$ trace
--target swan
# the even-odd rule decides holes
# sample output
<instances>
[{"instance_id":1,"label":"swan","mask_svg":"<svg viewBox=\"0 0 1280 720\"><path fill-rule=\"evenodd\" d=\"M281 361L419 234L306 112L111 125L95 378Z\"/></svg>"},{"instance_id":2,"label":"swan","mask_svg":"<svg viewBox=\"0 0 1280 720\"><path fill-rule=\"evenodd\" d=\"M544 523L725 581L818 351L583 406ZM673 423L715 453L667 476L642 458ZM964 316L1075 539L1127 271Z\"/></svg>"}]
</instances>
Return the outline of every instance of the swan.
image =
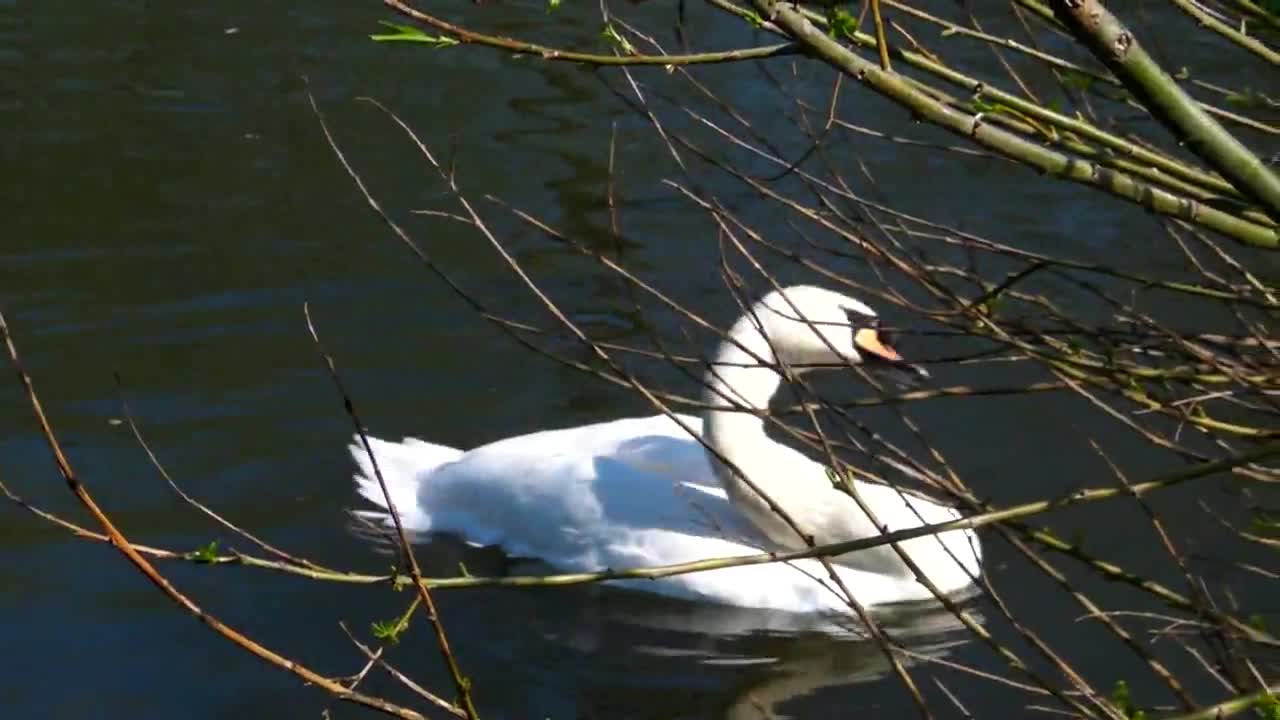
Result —
<instances>
[{"instance_id":1,"label":"swan","mask_svg":"<svg viewBox=\"0 0 1280 720\"><path fill-rule=\"evenodd\" d=\"M879 332L876 313L863 302L820 287L799 285L773 290L753 305L731 328L706 372L706 409L701 416L671 415L621 419L506 438L466 451L409 438L397 443L368 437L391 499L407 531L454 534L472 545L499 546L509 555L540 560L565 573L640 567L807 547L800 535L760 495L767 495L814 543L829 543L877 535L879 530L851 496L833 487L825 466L766 436L763 418L742 408L765 410L784 379L779 364L796 366L838 362L925 373L906 363ZM742 607L806 613L850 610L818 560L725 568L650 580L615 580L612 584L683 598ZM881 546L831 558L832 566L856 600L866 608L935 598L892 547ZM981 550L973 530L959 529L897 543L923 574L945 595L960 595L971 589L980 570ZM957 510L878 483L854 481L855 491L880 523L892 531L958 519ZM357 492L380 509L359 511L364 517L390 524L387 502L359 436L349 448L358 467Z\"/></svg>"}]
</instances>

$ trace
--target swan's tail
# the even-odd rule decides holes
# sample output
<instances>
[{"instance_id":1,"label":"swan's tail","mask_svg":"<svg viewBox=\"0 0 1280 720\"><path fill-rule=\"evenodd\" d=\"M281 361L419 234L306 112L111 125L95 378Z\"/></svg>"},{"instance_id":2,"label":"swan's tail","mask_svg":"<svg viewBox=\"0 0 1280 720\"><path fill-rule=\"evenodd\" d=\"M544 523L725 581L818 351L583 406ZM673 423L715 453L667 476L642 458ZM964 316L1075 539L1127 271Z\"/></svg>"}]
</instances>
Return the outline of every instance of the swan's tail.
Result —
<instances>
[{"instance_id":1,"label":"swan's tail","mask_svg":"<svg viewBox=\"0 0 1280 720\"><path fill-rule=\"evenodd\" d=\"M418 493L420 486L432 472L442 465L456 460L463 454L460 450L412 438L396 443L368 437L369 444L386 485L385 495L375 473L369 454L357 436L349 449L359 469L354 478L359 494L380 508L380 511L356 511L357 516L388 525L393 523L387 509L387 494L394 505L406 530L426 531L430 529L430 517L419 504Z\"/></svg>"}]
</instances>

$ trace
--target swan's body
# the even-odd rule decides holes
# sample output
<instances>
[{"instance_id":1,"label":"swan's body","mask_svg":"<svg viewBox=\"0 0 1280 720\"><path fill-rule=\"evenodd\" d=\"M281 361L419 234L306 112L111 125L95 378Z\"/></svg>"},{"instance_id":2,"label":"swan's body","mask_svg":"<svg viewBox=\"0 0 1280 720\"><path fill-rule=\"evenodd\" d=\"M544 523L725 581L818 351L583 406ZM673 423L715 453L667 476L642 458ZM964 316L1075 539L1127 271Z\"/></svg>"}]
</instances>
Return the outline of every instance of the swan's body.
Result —
<instances>
[{"instance_id":1,"label":"swan's body","mask_svg":"<svg viewBox=\"0 0 1280 720\"><path fill-rule=\"evenodd\" d=\"M660 565L806 546L794 527L759 497L760 490L816 543L829 543L880 534L853 498L833 488L824 466L765 436L762 419L748 412L708 410L702 419L688 416L632 418L507 438L466 452L413 439L398 443L370 440L395 507L408 530L453 533L476 545L497 545L513 555L537 558L567 572ZM782 379L773 365L776 353L788 363L863 361L844 313L875 316L859 302L818 288L796 287L768 295L733 327L708 375L708 402L765 409ZM621 581L637 589L733 605L801 612L847 609L818 560L736 567L649 580ZM890 546L834 557L833 566L859 603L866 606L931 599L933 595ZM980 550L973 532L957 530L897 544L942 594L957 594L970 587L979 570ZM881 485L857 482L857 494L881 524L895 530L959 518L957 511ZM356 478L361 495L385 509L386 502L366 452L357 443L351 450L362 471ZM873 338L872 347L897 357Z\"/></svg>"}]
</instances>

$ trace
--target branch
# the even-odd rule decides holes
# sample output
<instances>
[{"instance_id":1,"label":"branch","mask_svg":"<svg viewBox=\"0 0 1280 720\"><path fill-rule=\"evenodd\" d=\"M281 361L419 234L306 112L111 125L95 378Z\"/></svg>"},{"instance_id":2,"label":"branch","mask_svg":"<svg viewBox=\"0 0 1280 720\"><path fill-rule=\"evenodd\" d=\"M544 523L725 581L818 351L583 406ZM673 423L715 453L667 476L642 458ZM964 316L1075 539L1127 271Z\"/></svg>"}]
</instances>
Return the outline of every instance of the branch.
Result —
<instances>
[{"instance_id":1,"label":"branch","mask_svg":"<svg viewBox=\"0 0 1280 720\"><path fill-rule=\"evenodd\" d=\"M1270 249L1280 248L1280 229L1263 226L1160 188L1140 182L1131 175L1102 167L1095 163L1061 153L985 122L982 113L971 115L963 114L924 93L902 76L882 70L878 65L860 57L820 31L787 3L774 0L752 0L758 11L770 17L794 39L816 56L937 126L967 138L1003 156L1031 166L1045 173L1103 190L1152 210L1210 228L1249 245Z\"/></svg>"},{"instance_id":2,"label":"branch","mask_svg":"<svg viewBox=\"0 0 1280 720\"><path fill-rule=\"evenodd\" d=\"M1218 33L1239 46L1251 52L1274 65L1280 65L1280 53L1271 48L1261 41L1235 29L1200 8L1197 3L1186 0L1170 0L1174 5L1195 19L1198 24L1205 26Z\"/></svg>"},{"instance_id":3,"label":"branch","mask_svg":"<svg viewBox=\"0 0 1280 720\"><path fill-rule=\"evenodd\" d=\"M799 54L802 50L792 42L746 49L679 55L644 55L636 54L618 55L585 53L555 48L498 36L483 34L458 26L416 9L398 0L384 0L384 4L399 13L443 32L461 43L481 45L523 54L536 55L545 60L568 62L602 66L641 65L667 66L723 63Z\"/></svg>"},{"instance_id":4,"label":"branch","mask_svg":"<svg viewBox=\"0 0 1280 720\"><path fill-rule=\"evenodd\" d=\"M353 691L297 662L281 655L254 641L223 622L182 593L143 556L102 510L72 467L54 433L36 393L31 378L24 369L4 317L0 312L0 339L5 345L12 365L24 390L40 430L53 455L54 461L71 492L98 522L111 542L148 580L173 601L220 635L267 662L289 671L309 683L319 686L341 700L358 704L407 720L426 720L421 714L378 698Z\"/></svg>"},{"instance_id":5,"label":"branch","mask_svg":"<svg viewBox=\"0 0 1280 720\"><path fill-rule=\"evenodd\" d=\"M1270 171L1258 157L1211 118L1146 52L1133 34L1097 0L1054 0L1053 6L1065 23L1153 114L1196 154L1216 169L1243 193L1263 206L1274 218L1280 218L1280 177Z\"/></svg>"},{"instance_id":6,"label":"branch","mask_svg":"<svg viewBox=\"0 0 1280 720\"><path fill-rule=\"evenodd\" d=\"M463 716L471 720L477 720L478 716L472 697L470 681L463 674L452 650L436 605L423 579L420 567L407 535L365 431L348 392L337 371L336 364L323 345L313 324L308 304L304 302L303 309L306 327L331 379L342 398L347 415L352 420L364 450L368 456L396 531L400 549L411 576L417 586L423 609L435 635L439 651L457 690ZM312 108L320 120L323 131L328 135L328 129L319 113L313 97L309 96Z\"/></svg>"}]
</instances>

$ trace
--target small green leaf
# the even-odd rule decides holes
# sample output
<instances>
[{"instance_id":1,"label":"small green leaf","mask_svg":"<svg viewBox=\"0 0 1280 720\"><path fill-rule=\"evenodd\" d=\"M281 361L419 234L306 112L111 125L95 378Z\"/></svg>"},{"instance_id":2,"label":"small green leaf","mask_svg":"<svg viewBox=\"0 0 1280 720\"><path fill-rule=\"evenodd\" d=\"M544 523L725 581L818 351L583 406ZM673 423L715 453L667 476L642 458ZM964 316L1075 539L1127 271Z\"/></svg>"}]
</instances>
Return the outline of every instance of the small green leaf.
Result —
<instances>
[{"instance_id":1,"label":"small green leaf","mask_svg":"<svg viewBox=\"0 0 1280 720\"><path fill-rule=\"evenodd\" d=\"M859 25L857 18L845 9L838 6L832 6L827 12L828 28L828 35L833 38L851 38L857 32Z\"/></svg>"},{"instance_id":2,"label":"small green leaf","mask_svg":"<svg viewBox=\"0 0 1280 720\"><path fill-rule=\"evenodd\" d=\"M972 107L976 113L991 113L996 111L996 105L981 98L974 98L971 102Z\"/></svg>"},{"instance_id":3,"label":"small green leaf","mask_svg":"<svg viewBox=\"0 0 1280 720\"><path fill-rule=\"evenodd\" d=\"M601 34L601 37L617 47L625 54L637 54L634 47L628 40L619 34L612 24L607 24Z\"/></svg>"},{"instance_id":4,"label":"small green leaf","mask_svg":"<svg viewBox=\"0 0 1280 720\"><path fill-rule=\"evenodd\" d=\"M1112 703L1130 720L1146 720L1147 716L1144 710L1138 709L1132 700L1129 688L1124 680L1118 680L1115 685L1111 697Z\"/></svg>"},{"instance_id":5,"label":"small green leaf","mask_svg":"<svg viewBox=\"0 0 1280 720\"><path fill-rule=\"evenodd\" d=\"M396 620L380 621L375 621L371 623L371 628L375 637L381 640L388 641L393 644L397 644L399 634L405 629L406 624L397 619Z\"/></svg>"},{"instance_id":6,"label":"small green leaf","mask_svg":"<svg viewBox=\"0 0 1280 720\"><path fill-rule=\"evenodd\" d=\"M1114 704L1120 707L1128 705L1131 701L1130 691L1125 680L1117 680L1113 688L1111 698Z\"/></svg>"},{"instance_id":7,"label":"small green leaf","mask_svg":"<svg viewBox=\"0 0 1280 720\"><path fill-rule=\"evenodd\" d=\"M394 32L383 34L373 34L368 37L373 40L379 42L412 42L428 44L434 47L446 47L459 44L458 40L444 35L432 36L413 26L385 21L378 21L382 25L389 28Z\"/></svg>"},{"instance_id":8,"label":"small green leaf","mask_svg":"<svg viewBox=\"0 0 1280 720\"><path fill-rule=\"evenodd\" d=\"M1010 107L1004 104L997 102L988 101L980 97L975 97L971 102L976 113L993 114L1002 114L1023 117Z\"/></svg>"},{"instance_id":9,"label":"small green leaf","mask_svg":"<svg viewBox=\"0 0 1280 720\"><path fill-rule=\"evenodd\" d=\"M561 7L562 0L547 0L546 7L546 12L549 14L557 10Z\"/></svg>"},{"instance_id":10,"label":"small green leaf","mask_svg":"<svg viewBox=\"0 0 1280 720\"><path fill-rule=\"evenodd\" d=\"M214 540L190 553L188 557L195 562L209 564L216 562L218 558L218 542Z\"/></svg>"},{"instance_id":11,"label":"small green leaf","mask_svg":"<svg viewBox=\"0 0 1280 720\"><path fill-rule=\"evenodd\" d=\"M1254 710L1256 715L1262 720L1280 720L1280 701L1272 693L1267 693L1255 703Z\"/></svg>"}]
</instances>

